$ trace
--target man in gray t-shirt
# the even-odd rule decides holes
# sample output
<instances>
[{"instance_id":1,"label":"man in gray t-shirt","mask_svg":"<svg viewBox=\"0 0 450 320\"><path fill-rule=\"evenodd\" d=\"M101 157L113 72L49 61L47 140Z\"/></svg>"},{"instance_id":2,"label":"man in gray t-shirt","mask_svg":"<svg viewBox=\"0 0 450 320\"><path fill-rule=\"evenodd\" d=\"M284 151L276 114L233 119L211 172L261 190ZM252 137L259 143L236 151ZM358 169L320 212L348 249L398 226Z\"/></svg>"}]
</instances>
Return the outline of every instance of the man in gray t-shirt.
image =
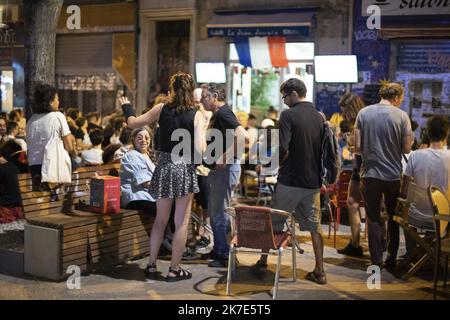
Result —
<instances>
[{"instance_id":1,"label":"man in gray t-shirt","mask_svg":"<svg viewBox=\"0 0 450 320\"><path fill-rule=\"evenodd\" d=\"M367 221L369 229L369 247L372 263L382 267L383 243L383 224L385 223L380 214L382 196L384 196L385 205L388 217L388 257L385 263L385 267L394 267L396 263L396 258L399 245L399 225L393 221L396 204L396 199L399 195L402 169L401 161L403 153L409 153L412 142L412 134L409 116L399 108L403 100L403 87L395 83L389 83L380 89L381 100L379 104L369 106L361 110L357 117L355 134L357 151L362 155L362 178L361 187L364 197L366 210L368 217Z\"/></svg>"},{"instance_id":2,"label":"man in gray t-shirt","mask_svg":"<svg viewBox=\"0 0 450 320\"><path fill-rule=\"evenodd\" d=\"M379 103L365 108L359 112L356 122L356 128L360 129L361 145L361 153L363 160L361 170L362 177L369 178L374 178L386 181L392 181L399 180L402 172L402 152L403 138L411 134L411 127L409 118L407 113L398 108L385 104Z\"/></svg>"}]
</instances>

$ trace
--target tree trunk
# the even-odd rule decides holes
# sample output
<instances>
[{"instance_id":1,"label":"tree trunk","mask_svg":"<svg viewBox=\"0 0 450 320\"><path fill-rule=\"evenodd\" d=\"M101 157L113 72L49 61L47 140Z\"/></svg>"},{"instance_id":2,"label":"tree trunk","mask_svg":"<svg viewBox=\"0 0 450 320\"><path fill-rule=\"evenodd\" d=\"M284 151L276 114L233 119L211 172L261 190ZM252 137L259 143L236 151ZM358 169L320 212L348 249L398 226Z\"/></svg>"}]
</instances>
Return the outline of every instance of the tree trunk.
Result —
<instances>
[{"instance_id":1,"label":"tree trunk","mask_svg":"<svg viewBox=\"0 0 450 320\"><path fill-rule=\"evenodd\" d=\"M25 40L26 52L25 75L25 91L26 101L25 112L27 119L32 115L32 99L34 90L36 83L41 82L47 84L54 85L55 81L55 48L57 25L64 0L24 0L25 24Z\"/></svg>"}]
</instances>

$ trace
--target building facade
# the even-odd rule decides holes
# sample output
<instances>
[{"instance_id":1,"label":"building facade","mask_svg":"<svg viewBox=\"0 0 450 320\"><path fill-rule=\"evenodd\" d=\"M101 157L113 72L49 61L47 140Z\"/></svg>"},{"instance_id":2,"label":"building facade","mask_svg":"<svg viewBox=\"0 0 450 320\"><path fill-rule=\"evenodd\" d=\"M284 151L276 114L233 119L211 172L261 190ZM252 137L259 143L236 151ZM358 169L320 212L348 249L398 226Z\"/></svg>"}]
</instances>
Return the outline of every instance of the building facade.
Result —
<instances>
[{"instance_id":1,"label":"building facade","mask_svg":"<svg viewBox=\"0 0 450 320\"><path fill-rule=\"evenodd\" d=\"M64 108L71 107L76 107L85 114L94 110L104 115L116 110L117 106L117 97L121 95L127 95L133 100L135 93L136 79L135 81L136 51L135 31L136 19L136 3L124 1L65 1L58 24L56 43L55 67L56 85L58 89L61 104ZM79 20L77 25L77 13L79 13ZM78 7L70 7L74 3Z\"/></svg>"},{"instance_id":2,"label":"building facade","mask_svg":"<svg viewBox=\"0 0 450 320\"><path fill-rule=\"evenodd\" d=\"M140 0L139 5L139 22L140 26L138 59L139 65L137 94L138 108L148 105L155 93L164 92L168 89L169 75L177 71L188 71L195 75L198 82L214 78L222 72L220 64L225 65L225 75L229 102L235 111L261 112L270 105L281 109L282 103L278 90L279 86L284 79L293 76L303 79L308 87L308 99L315 100L316 93L325 89L333 91L342 90L342 86L328 86L315 84L313 74L314 54L351 54L349 22L353 10L348 1L303 1L281 0L277 1L255 0L196 0L154 0L150 1ZM257 38L273 36L283 37L288 63L286 67L266 66L259 68L250 68L242 65L235 44L240 39L244 38L251 42ZM203 63L215 63L209 65Z\"/></svg>"},{"instance_id":3,"label":"building facade","mask_svg":"<svg viewBox=\"0 0 450 320\"><path fill-rule=\"evenodd\" d=\"M24 77L25 47L23 12L20 1L16 1L10 0L7 7L0 0L0 111L8 112L15 108L24 108L25 104Z\"/></svg>"},{"instance_id":4,"label":"building facade","mask_svg":"<svg viewBox=\"0 0 450 320\"><path fill-rule=\"evenodd\" d=\"M420 138L421 131L426 125L428 118L433 115L442 115L450 118L450 1L387 1L357 0L354 7L354 28L353 53L357 55L359 71L362 75L360 82L351 89L364 97L367 105L378 101L379 81L388 80L402 83L405 88L405 98L401 108L408 113L411 119L417 123L419 128L416 132L416 138ZM368 30L367 25L368 14L366 9L373 4L379 5L381 12L381 18L380 29Z\"/></svg>"},{"instance_id":5,"label":"building facade","mask_svg":"<svg viewBox=\"0 0 450 320\"><path fill-rule=\"evenodd\" d=\"M192 72L198 83L211 81L224 82L227 88L228 103L237 111L252 112L261 117L270 105L281 111L283 105L278 90L280 83L290 77L298 77L306 83L308 91L307 98L328 116L339 111L338 102L343 92L351 90L364 98L366 104L377 103L379 86L382 80L399 81L405 85L406 93L402 107L422 128L431 114L450 115L450 1L320 0L102 0L66 1L60 15L56 44L55 82L59 89L62 108L76 107L85 113L96 110L104 115L117 109L117 96L126 95L135 102L139 112L152 105L158 93L167 93L170 76L178 71ZM24 107L24 59L25 55L22 5L20 0L9 0L7 5L0 0L0 17L7 27L0 25L0 59L2 111L8 111L14 107ZM345 55L357 55L358 83L318 83L315 73L314 57L318 55ZM370 5L377 5L381 11L381 24L379 29L369 29L367 22L371 14L366 11ZM69 7L74 4L80 8L80 26L74 29L69 27L73 12ZM283 59L273 62L273 43L282 45Z\"/></svg>"}]
</instances>

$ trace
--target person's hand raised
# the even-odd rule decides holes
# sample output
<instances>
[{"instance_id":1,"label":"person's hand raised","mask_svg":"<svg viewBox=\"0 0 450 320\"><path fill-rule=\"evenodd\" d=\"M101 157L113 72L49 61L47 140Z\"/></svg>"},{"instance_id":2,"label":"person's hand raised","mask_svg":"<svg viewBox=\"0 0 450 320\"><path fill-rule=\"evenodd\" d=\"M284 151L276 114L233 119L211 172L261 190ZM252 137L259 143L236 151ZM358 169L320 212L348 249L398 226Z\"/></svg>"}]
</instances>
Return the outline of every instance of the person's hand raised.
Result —
<instances>
[{"instance_id":1,"label":"person's hand raised","mask_svg":"<svg viewBox=\"0 0 450 320\"><path fill-rule=\"evenodd\" d=\"M127 97L123 96L119 98L119 101L121 105L127 104L131 104L131 103Z\"/></svg>"},{"instance_id":2,"label":"person's hand raised","mask_svg":"<svg viewBox=\"0 0 450 320\"><path fill-rule=\"evenodd\" d=\"M128 125L128 118L132 116L135 116L135 111L132 106L131 103L127 97L123 96L119 98L119 102L120 102L123 114L125 117Z\"/></svg>"}]
</instances>

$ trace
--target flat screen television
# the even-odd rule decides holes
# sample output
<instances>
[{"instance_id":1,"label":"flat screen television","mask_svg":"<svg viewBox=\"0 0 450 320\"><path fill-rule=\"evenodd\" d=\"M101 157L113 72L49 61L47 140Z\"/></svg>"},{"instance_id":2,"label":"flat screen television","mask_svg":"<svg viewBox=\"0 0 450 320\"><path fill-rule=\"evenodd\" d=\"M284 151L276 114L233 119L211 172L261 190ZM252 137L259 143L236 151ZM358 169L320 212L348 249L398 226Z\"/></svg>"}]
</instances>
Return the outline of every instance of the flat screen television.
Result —
<instances>
[{"instance_id":1,"label":"flat screen television","mask_svg":"<svg viewBox=\"0 0 450 320\"><path fill-rule=\"evenodd\" d=\"M320 83L358 83L358 78L357 59L355 55L318 55L314 57L315 82Z\"/></svg>"},{"instance_id":2,"label":"flat screen television","mask_svg":"<svg viewBox=\"0 0 450 320\"><path fill-rule=\"evenodd\" d=\"M226 73L225 64L223 63L199 62L195 63L196 79L197 83L207 83L211 82L218 83L226 83Z\"/></svg>"}]
</instances>

